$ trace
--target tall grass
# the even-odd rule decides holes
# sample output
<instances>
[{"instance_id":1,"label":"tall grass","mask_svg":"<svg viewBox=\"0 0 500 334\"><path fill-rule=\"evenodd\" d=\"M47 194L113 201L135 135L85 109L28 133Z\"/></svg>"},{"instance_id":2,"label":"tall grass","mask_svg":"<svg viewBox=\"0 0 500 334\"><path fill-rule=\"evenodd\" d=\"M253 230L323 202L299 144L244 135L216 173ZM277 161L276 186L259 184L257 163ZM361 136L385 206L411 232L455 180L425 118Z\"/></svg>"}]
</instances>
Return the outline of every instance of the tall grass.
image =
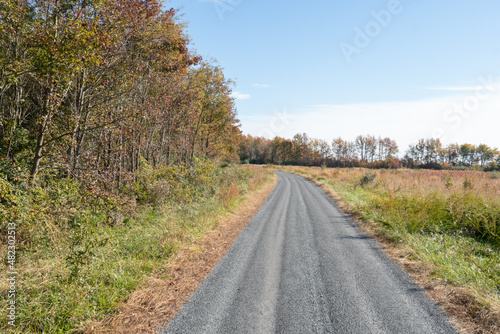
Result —
<instances>
[{"instance_id":1,"label":"tall grass","mask_svg":"<svg viewBox=\"0 0 500 334\"><path fill-rule=\"evenodd\" d=\"M93 196L75 181L47 178L45 184L22 190L4 185L2 198L9 198L10 202L2 200L0 204L2 236L5 236L6 221L17 221L19 234L17 270L19 274L16 303L17 318L15 328L10 327L5 316L7 305L6 262L1 263L0 294L2 314L0 322L0 331L18 333L64 333L82 328L88 320L100 320L108 314L116 312L118 307L136 287L154 275L159 275L173 253L182 245L191 242L216 226L221 216L236 206L248 192L256 189L270 178L271 170L235 167L217 168L209 163L200 161L193 168L179 167L154 170L146 165L135 183L121 191L128 196ZM6 257L6 241L2 239L1 251L2 257Z\"/></svg>"}]
</instances>

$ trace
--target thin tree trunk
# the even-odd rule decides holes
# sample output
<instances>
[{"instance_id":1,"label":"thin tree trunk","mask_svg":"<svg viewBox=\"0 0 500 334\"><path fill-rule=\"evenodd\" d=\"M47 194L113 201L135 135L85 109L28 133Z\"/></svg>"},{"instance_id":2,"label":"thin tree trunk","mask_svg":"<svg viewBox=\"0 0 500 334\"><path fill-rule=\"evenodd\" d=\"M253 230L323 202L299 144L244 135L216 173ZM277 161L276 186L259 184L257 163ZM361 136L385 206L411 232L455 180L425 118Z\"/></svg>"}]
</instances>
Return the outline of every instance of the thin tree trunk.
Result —
<instances>
[{"instance_id":1,"label":"thin tree trunk","mask_svg":"<svg viewBox=\"0 0 500 334\"><path fill-rule=\"evenodd\" d=\"M32 165L31 173L30 177L32 182L36 178L38 171L40 161L42 157L42 152L44 140L44 126L42 126L39 135L38 134L36 145L35 152Z\"/></svg>"}]
</instances>

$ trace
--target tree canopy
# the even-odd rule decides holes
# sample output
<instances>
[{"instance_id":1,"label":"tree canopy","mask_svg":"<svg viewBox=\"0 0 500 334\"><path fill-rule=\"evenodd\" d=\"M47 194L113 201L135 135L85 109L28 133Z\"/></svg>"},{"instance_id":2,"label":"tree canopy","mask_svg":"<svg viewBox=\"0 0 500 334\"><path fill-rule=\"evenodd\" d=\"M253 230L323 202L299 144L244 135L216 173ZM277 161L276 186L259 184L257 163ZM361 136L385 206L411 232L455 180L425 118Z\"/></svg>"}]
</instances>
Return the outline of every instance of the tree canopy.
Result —
<instances>
[{"instance_id":1,"label":"tree canopy","mask_svg":"<svg viewBox=\"0 0 500 334\"><path fill-rule=\"evenodd\" d=\"M190 164L194 157L233 161L237 156L236 149L240 135L234 102L230 95L232 82L225 77L221 68L214 61L205 61L189 49L189 40L173 9L164 10L159 0L5 0L0 3L0 157L2 166L20 166L29 172L31 179L35 180L40 170L46 170L108 188L119 187L124 180L132 178L143 158L152 165Z\"/></svg>"}]
</instances>

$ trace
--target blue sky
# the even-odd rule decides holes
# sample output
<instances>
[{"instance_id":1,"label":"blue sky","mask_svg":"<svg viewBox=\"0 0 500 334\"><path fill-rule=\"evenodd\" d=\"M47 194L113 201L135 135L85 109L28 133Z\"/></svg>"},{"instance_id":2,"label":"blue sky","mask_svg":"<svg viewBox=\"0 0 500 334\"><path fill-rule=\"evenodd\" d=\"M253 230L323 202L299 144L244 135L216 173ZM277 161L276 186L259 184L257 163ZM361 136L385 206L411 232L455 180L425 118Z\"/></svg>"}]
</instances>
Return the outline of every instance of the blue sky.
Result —
<instances>
[{"instance_id":1,"label":"blue sky","mask_svg":"<svg viewBox=\"0 0 500 334\"><path fill-rule=\"evenodd\" d=\"M387 136L398 141L402 151L420 138L440 137L444 143L483 143L500 148L500 137L497 130L500 119L500 5L498 0L457 1L387 0L264 1L260 0L170 0L165 5L180 9L181 20L188 23L187 31L198 53L206 58L215 58L223 68L227 77L235 80L234 94L243 133L268 137L280 136L290 138L297 132L306 132L312 137L330 140L339 136L351 140L360 134Z\"/></svg>"}]
</instances>

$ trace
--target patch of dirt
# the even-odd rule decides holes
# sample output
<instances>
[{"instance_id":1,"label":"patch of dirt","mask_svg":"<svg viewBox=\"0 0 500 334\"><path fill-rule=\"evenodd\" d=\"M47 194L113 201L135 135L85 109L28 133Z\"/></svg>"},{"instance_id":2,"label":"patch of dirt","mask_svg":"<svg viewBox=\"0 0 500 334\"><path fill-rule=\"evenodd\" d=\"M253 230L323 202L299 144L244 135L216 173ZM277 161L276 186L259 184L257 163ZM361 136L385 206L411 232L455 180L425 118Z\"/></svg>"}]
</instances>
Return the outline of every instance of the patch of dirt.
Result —
<instances>
[{"instance_id":1,"label":"patch of dirt","mask_svg":"<svg viewBox=\"0 0 500 334\"><path fill-rule=\"evenodd\" d=\"M225 216L216 229L208 233L195 243L179 251L171 260L167 269L159 274L163 277L169 277L169 279L154 278L131 294L128 300L121 308L119 314L115 315L100 323L94 323L86 327L85 333L100 334L125 334L129 333L140 334L157 333L158 329L166 327L195 291L203 280L210 274L217 263L227 252L247 225L265 202L268 196L275 187L278 181L278 177L275 173L273 182L267 184L259 190L250 194L246 200L237 208L236 212Z\"/></svg>"},{"instance_id":2,"label":"patch of dirt","mask_svg":"<svg viewBox=\"0 0 500 334\"><path fill-rule=\"evenodd\" d=\"M414 251L399 245L395 245L393 241L381 234L375 223L360 220L353 207L347 203L333 190L324 184L304 174L298 174L308 179L319 187L335 201L340 210L351 215L351 219L356 222L361 230L378 242L388 257L399 265L416 282L429 298L435 302L451 319L452 323L459 333L466 334L500 334L500 310L490 307L485 307L484 303L479 302L481 298L468 289L450 285L437 278L431 276L433 272L433 267L413 257Z\"/></svg>"}]
</instances>

